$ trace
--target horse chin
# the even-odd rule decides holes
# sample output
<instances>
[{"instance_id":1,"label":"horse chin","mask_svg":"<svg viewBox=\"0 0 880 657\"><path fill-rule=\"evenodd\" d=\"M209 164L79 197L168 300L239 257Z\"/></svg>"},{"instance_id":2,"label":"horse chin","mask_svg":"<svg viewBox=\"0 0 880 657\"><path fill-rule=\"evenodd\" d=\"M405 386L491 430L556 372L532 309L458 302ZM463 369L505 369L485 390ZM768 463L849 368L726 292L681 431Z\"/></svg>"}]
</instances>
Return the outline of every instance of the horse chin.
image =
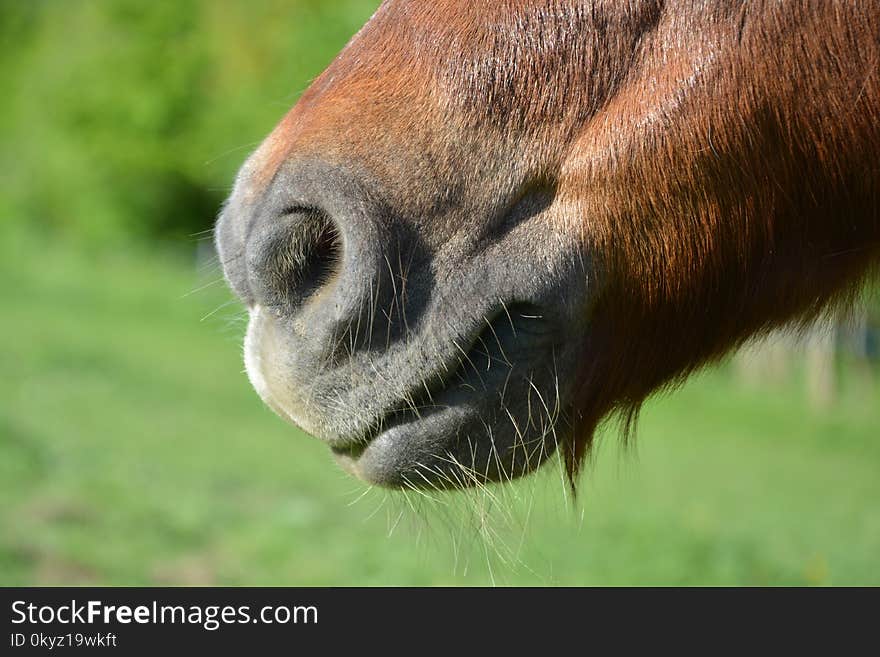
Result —
<instances>
[{"instance_id":1,"label":"horse chin","mask_svg":"<svg viewBox=\"0 0 880 657\"><path fill-rule=\"evenodd\" d=\"M398 424L382 431L367 444L348 450L333 449L335 460L345 471L369 484L395 489L464 489L492 482L509 481L528 474L536 469L555 452L555 441L536 438L515 448L509 446L502 448L487 436L476 413L465 408L452 407L426 418L419 418ZM474 438L467 436L469 426L475 429Z\"/></svg>"},{"instance_id":2,"label":"horse chin","mask_svg":"<svg viewBox=\"0 0 880 657\"><path fill-rule=\"evenodd\" d=\"M538 401L511 386L510 399L500 405L498 394L507 377L501 372L489 372L484 379L485 387L481 394L474 394L471 384L447 389L437 394L433 406L422 408L412 407L385 418L378 429L363 441L343 448L332 448L333 454L344 470L368 483L390 488L463 489L491 482L508 481L531 473L556 451L557 442L564 437L567 424L559 411L556 416L538 410Z\"/></svg>"}]
</instances>

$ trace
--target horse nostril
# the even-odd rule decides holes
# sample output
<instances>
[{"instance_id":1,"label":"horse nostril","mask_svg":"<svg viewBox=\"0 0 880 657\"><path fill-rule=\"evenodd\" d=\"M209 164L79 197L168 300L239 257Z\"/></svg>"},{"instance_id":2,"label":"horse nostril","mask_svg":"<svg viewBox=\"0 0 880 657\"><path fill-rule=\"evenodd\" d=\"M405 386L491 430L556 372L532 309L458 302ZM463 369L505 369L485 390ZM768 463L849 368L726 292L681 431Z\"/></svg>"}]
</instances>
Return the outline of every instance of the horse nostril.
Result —
<instances>
[{"instance_id":1,"label":"horse nostril","mask_svg":"<svg viewBox=\"0 0 880 657\"><path fill-rule=\"evenodd\" d=\"M257 299L266 305L280 310L294 308L303 304L332 280L342 257L342 240L340 232L332 220L320 209L296 206L286 208L278 218L256 235L252 235L247 248L249 277Z\"/></svg>"},{"instance_id":2,"label":"horse nostril","mask_svg":"<svg viewBox=\"0 0 880 657\"><path fill-rule=\"evenodd\" d=\"M302 302L330 281L339 264L342 252L341 237L334 223L320 210L296 207L285 211L282 216L302 218L302 223L296 228L291 242L289 282L292 288L291 295Z\"/></svg>"}]
</instances>

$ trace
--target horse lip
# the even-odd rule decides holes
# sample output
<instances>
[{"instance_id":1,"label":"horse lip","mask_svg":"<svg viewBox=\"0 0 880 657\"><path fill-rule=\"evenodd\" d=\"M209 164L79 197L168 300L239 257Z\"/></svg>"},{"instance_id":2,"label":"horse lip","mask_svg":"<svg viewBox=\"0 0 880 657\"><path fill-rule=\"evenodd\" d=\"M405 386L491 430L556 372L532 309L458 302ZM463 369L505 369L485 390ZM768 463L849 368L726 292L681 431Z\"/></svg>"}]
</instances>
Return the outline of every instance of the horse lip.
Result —
<instances>
[{"instance_id":1,"label":"horse lip","mask_svg":"<svg viewBox=\"0 0 880 657\"><path fill-rule=\"evenodd\" d=\"M398 406L385 410L367 431L355 438L336 442L330 445L331 450L338 459L349 461L352 467L376 439L402 424L416 423L447 406L433 401L449 391L457 378L462 378L461 387L471 387L478 394L474 376L482 384L481 378L471 358L480 345L486 346L488 342L484 337L492 338L498 345L502 355L506 346L498 336L499 330L495 327L499 321L510 322L513 338L517 336L512 310L522 305L529 309L519 315L534 320L536 311L531 304L507 304L500 307L484 316L482 326L474 330L467 343L467 348L459 349L464 358L458 358L455 367L449 367L445 362L434 368L431 374L421 379L417 385L401 398L413 400L402 408ZM502 362L512 367L503 355ZM491 392L484 384L483 392ZM494 358L487 356L491 365ZM446 375L441 375L440 371L446 371ZM347 471L351 469L342 464Z\"/></svg>"}]
</instances>

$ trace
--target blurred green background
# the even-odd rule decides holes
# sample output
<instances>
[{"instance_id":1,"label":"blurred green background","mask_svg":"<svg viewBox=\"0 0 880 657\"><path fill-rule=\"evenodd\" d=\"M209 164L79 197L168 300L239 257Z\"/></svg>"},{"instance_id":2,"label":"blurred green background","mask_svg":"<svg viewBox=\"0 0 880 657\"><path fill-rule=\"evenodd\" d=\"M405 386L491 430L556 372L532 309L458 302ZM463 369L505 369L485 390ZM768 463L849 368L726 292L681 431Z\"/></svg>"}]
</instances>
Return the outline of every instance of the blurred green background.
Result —
<instances>
[{"instance_id":1,"label":"blurred green background","mask_svg":"<svg viewBox=\"0 0 880 657\"><path fill-rule=\"evenodd\" d=\"M376 0L283 1L0 0L0 61L3 97L0 107L0 341L0 584L250 584L254 585L553 584L880 584L880 392L876 359L877 293L856 325L819 347L770 347L711 369L645 407L635 451L622 451L609 429L576 501L570 500L556 464L530 480L480 493L427 497L370 491L336 469L326 448L283 423L262 406L242 373L241 344L245 318L222 282L207 232L241 162L379 4Z\"/></svg>"}]
</instances>

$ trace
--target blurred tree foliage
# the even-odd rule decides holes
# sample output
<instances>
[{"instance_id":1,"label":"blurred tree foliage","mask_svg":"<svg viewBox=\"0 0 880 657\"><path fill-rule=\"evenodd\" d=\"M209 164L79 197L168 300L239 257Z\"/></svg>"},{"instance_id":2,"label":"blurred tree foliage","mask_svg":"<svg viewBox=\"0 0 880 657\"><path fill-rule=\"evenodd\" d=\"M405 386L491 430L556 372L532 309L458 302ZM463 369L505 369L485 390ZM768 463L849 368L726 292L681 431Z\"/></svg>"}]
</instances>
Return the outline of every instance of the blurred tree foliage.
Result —
<instances>
[{"instance_id":1,"label":"blurred tree foliage","mask_svg":"<svg viewBox=\"0 0 880 657\"><path fill-rule=\"evenodd\" d=\"M374 0L59 0L0 0L0 67L3 93L0 111L0 222L34 227L62 236L78 236L93 243L122 237L179 239L209 228L241 162L380 3Z\"/></svg>"}]
</instances>

